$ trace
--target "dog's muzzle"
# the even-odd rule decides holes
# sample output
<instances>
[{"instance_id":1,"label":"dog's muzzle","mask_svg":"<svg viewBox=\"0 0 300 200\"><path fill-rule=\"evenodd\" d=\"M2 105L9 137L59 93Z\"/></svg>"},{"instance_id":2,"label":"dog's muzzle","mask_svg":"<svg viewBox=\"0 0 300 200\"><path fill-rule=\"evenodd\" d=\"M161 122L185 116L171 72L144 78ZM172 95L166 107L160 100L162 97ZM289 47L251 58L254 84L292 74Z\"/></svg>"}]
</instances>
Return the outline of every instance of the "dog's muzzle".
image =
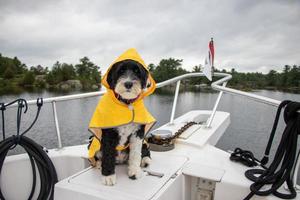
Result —
<instances>
[{"instance_id":1,"label":"dog's muzzle","mask_svg":"<svg viewBox=\"0 0 300 200\"><path fill-rule=\"evenodd\" d=\"M133 85L133 83L129 81L128 81L124 83L125 88L127 89L131 89Z\"/></svg>"}]
</instances>

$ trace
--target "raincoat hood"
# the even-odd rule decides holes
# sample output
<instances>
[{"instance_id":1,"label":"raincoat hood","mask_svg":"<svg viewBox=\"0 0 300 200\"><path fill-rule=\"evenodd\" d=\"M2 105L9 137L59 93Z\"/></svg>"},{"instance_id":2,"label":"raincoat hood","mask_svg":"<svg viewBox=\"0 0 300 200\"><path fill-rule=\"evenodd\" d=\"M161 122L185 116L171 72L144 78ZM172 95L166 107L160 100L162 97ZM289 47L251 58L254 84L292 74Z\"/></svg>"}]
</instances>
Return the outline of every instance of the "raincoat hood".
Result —
<instances>
[{"instance_id":1,"label":"raincoat hood","mask_svg":"<svg viewBox=\"0 0 300 200\"><path fill-rule=\"evenodd\" d=\"M130 48L118 57L110 66L104 75L101 83L109 90L111 90L109 85L107 81L107 78L108 74L115 64L122 61L127 60L132 60L137 62L143 66L144 68L148 73L147 88L140 96L143 98L153 93L156 87L156 84L154 80L148 70L147 66L141 57L136 50L137 49L131 48Z\"/></svg>"},{"instance_id":2,"label":"raincoat hood","mask_svg":"<svg viewBox=\"0 0 300 200\"><path fill-rule=\"evenodd\" d=\"M89 125L89 129L94 135L93 141L89 147L89 158L92 164L94 162L93 158L95 154L101 147L101 143L102 129L108 128L112 128L132 123L136 123L145 125L145 133L147 133L156 121L154 117L149 113L143 102L143 98L149 95L155 91L156 85L154 80L150 74L145 63L135 49L132 48L126 51L111 64L107 71L104 75L102 79L102 83L107 89L106 93L102 96L98 104L90 121ZM148 74L147 87L143 90L137 99L130 104L126 104L118 100L113 90L111 90L107 80L108 72L113 68L115 64L125 60L131 60L135 61L139 63L147 70ZM117 150L122 150L126 148L118 145Z\"/></svg>"}]
</instances>

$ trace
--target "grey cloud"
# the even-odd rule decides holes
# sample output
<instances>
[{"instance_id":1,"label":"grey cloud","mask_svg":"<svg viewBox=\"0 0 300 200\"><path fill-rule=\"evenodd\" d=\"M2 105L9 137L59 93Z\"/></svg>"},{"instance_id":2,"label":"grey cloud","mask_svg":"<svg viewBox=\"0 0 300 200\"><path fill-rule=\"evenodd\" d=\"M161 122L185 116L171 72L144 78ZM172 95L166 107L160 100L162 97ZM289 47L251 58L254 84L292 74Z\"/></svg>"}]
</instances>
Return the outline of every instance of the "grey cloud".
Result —
<instances>
[{"instance_id":1,"label":"grey cloud","mask_svg":"<svg viewBox=\"0 0 300 200\"><path fill-rule=\"evenodd\" d=\"M161 58L174 57L184 59L184 67L191 70L194 65L202 64L207 51L208 42L213 35L215 40L217 68L229 68L234 67L239 71L260 71L267 72L272 68L280 70L284 64L300 64L298 45L300 41L299 3L295 1L240 1L236 0L226 1L175 1L121 1L66 1L36 1L32 0L22 1L8 1L0 0L0 51L3 55L12 56L17 56L30 66L39 64L50 66L57 60L64 62L76 63L80 57L87 56L104 69L122 52L130 47L136 47L148 63L157 63Z\"/></svg>"}]
</instances>

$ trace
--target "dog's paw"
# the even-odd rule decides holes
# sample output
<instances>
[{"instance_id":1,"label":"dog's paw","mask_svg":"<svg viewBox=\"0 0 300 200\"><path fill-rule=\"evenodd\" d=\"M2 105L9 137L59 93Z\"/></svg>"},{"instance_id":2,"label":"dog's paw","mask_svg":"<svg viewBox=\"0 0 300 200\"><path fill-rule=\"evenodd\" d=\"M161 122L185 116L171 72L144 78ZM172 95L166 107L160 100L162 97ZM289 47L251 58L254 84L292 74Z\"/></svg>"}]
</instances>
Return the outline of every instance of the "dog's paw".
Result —
<instances>
[{"instance_id":1,"label":"dog's paw","mask_svg":"<svg viewBox=\"0 0 300 200\"><path fill-rule=\"evenodd\" d=\"M116 184L116 174L114 174L107 176L103 176L102 180L103 184L108 186L112 186Z\"/></svg>"},{"instance_id":2,"label":"dog's paw","mask_svg":"<svg viewBox=\"0 0 300 200\"><path fill-rule=\"evenodd\" d=\"M147 156L145 157L143 157L141 163L141 167L148 167L149 166L151 162L151 158Z\"/></svg>"},{"instance_id":3,"label":"dog's paw","mask_svg":"<svg viewBox=\"0 0 300 200\"><path fill-rule=\"evenodd\" d=\"M134 180L142 177L143 172L141 168L139 167L130 167L129 166L128 171L129 178Z\"/></svg>"}]
</instances>

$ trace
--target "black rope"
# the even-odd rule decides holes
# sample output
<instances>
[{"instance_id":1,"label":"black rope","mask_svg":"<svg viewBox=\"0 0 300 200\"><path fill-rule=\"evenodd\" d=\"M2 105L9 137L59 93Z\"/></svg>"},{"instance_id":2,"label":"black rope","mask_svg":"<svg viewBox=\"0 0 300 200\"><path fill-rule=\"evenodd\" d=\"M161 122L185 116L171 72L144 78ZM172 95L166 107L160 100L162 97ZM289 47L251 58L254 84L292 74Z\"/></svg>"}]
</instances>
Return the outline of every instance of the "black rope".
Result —
<instances>
[{"instance_id":1,"label":"black rope","mask_svg":"<svg viewBox=\"0 0 300 200\"><path fill-rule=\"evenodd\" d=\"M264 156L261 161L262 166L263 165L266 165L268 163L269 159L269 155L270 151L273 141L277 127L281 112L283 107L287 105L287 104L291 102L292 101L287 100L282 102L281 102L277 110L275 118L272 129L270 135L268 143L265 151Z\"/></svg>"},{"instance_id":2,"label":"black rope","mask_svg":"<svg viewBox=\"0 0 300 200\"><path fill-rule=\"evenodd\" d=\"M232 154L231 152L230 160L237 162L240 162L245 165L249 167L253 167L259 165L263 168L265 169L268 167L264 166L268 163L269 159L269 155L270 151L273 141L277 127L281 112L282 108L292 101L287 100L282 102L281 103L277 110L276 115L267 145L265 150L264 157L260 160L259 160L256 158L254 156L252 152L247 150L243 150L240 148L236 148Z\"/></svg>"},{"instance_id":3,"label":"black rope","mask_svg":"<svg viewBox=\"0 0 300 200\"><path fill-rule=\"evenodd\" d=\"M251 192L243 200L249 200L255 195L266 196L272 194L277 197L284 199L291 199L295 198L297 194L294 187L293 182L293 176L295 168L294 169L295 162L297 158L297 144L298 134L300 134L300 115L298 112L300 109L300 103L296 102L287 101L283 101L278 108L273 126L263 159L259 162L253 155L251 152L245 151L239 149L235 151L235 155L233 152L233 157L237 154L242 154L246 152L251 155L251 159L255 162L260 164L265 169L250 169L245 172L245 176L249 179L254 182L250 187ZM284 119L286 126L281 138L279 145L277 149L273 160L269 167L265 167L265 164L267 164L270 151L278 123L281 111L285 106L284 115ZM290 193L282 193L277 190L286 182L289 192ZM262 187L269 184L268 189L262 190ZM298 156L300 152L299 150Z\"/></svg>"},{"instance_id":4,"label":"black rope","mask_svg":"<svg viewBox=\"0 0 300 200\"><path fill-rule=\"evenodd\" d=\"M258 165L259 163L260 165L260 161L254 157L253 153L251 151L243 150L240 148L236 148L232 154L231 152L230 160L237 162L240 162L245 165L249 167L253 167ZM262 165L263 168L267 168L266 167Z\"/></svg>"},{"instance_id":5,"label":"black rope","mask_svg":"<svg viewBox=\"0 0 300 200\"><path fill-rule=\"evenodd\" d=\"M37 198L39 200L49 199L53 199L54 191L54 184L58 181L56 172L53 163L44 150L42 146L36 143L31 139L23 135L31 129L36 122L38 118L43 102L42 98L37 98L37 107L38 107L35 119L33 121L29 127L22 133L20 133L21 119L24 106L25 108L24 113L26 113L28 106L26 100L22 99L18 99L5 105L2 103L0 107L2 111L2 121L3 141L0 142L0 177L5 158L6 158L8 151L14 148L18 145L22 146L28 155L31 164L33 176L33 181L30 193L28 199L32 199L35 192L36 186L36 173L38 169L40 180L40 191ZM15 103L18 103L17 118L17 134L7 138L5 138L4 113L5 107L6 107ZM0 187L0 199L5 200L2 191Z\"/></svg>"}]
</instances>

